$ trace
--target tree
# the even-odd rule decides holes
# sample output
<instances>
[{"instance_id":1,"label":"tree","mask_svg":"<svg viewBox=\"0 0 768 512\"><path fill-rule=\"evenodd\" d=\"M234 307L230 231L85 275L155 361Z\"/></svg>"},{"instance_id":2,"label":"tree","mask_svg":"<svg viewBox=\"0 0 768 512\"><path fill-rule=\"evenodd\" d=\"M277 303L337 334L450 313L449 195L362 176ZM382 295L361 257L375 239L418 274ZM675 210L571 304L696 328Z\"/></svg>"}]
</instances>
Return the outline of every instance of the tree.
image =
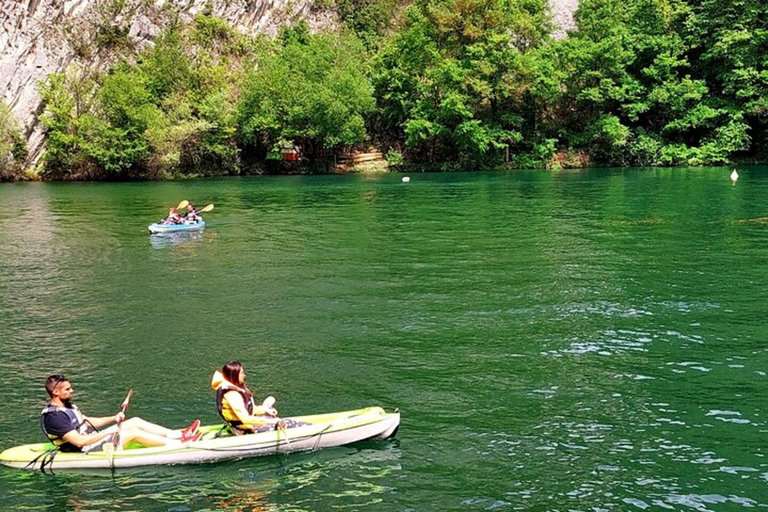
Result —
<instances>
[{"instance_id":1,"label":"tree","mask_svg":"<svg viewBox=\"0 0 768 512\"><path fill-rule=\"evenodd\" d=\"M521 138L522 113L526 110L523 100L530 85L529 72L525 63L526 54L544 41L549 30L545 0L420 0L408 9L404 28L386 46L378 61L376 83L384 127L395 137L399 132L405 144L418 158L426 160L454 160L473 165L498 161L501 149Z\"/></svg>"},{"instance_id":2,"label":"tree","mask_svg":"<svg viewBox=\"0 0 768 512\"><path fill-rule=\"evenodd\" d=\"M20 178L27 156L27 149L26 144L21 135L19 124L9 108L4 102L0 101L0 181L13 181Z\"/></svg>"},{"instance_id":3,"label":"tree","mask_svg":"<svg viewBox=\"0 0 768 512\"><path fill-rule=\"evenodd\" d=\"M544 125L545 137L557 137L564 147L587 150L597 163L647 165L714 164L727 162L730 154L748 147L749 139L741 111L727 105L711 91L711 80L701 73L697 60L692 60L688 32L692 18L690 6L682 0L630 0L620 3L613 0L582 0L576 15L578 29L568 39L557 44L545 56L555 61L560 74L559 89L544 80L541 94L560 107L555 113L551 123Z\"/></svg>"},{"instance_id":4,"label":"tree","mask_svg":"<svg viewBox=\"0 0 768 512\"><path fill-rule=\"evenodd\" d=\"M284 29L280 38L269 51L257 55L251 71L247 75L237 110L237 120L242 144L259 148L265 153L277 151L282 142L291 141L301 144L311 153L315 150L332 150L341 146L349 146L362 142L366 134L364 116L373 110L375 105L370 82L365 73L365 61L363 47L355 37L338 33L311 35L304 23L296 27Z\"/></svg>"}]
</instances>

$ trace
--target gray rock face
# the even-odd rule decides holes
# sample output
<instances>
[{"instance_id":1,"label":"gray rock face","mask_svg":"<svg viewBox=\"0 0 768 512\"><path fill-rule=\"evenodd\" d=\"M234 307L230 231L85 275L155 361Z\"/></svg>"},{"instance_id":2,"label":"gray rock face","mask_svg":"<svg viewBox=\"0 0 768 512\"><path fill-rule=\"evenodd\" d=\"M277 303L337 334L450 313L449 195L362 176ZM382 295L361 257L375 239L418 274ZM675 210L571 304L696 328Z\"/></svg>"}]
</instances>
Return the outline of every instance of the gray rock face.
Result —
<instances>
[{"instance_id":1,"label":"gray rock face","mask_svg":"<svg viewBox=\"0 0 768 512\"><path fill-rule=\"evenodd\" d=\"M36 84L52 73L63 72L73 61L85 68L102 68L110 64L110 57L91 50L101 27L115 26L128 30L129 35L139 46L150 43L174 15L186 20L209 8L211 14L222 18L244 33L266 32L274 35L281 25L304 19L315 29L333 27L338 23L335 15L328 11L313 9L314 0L128 0L120 10L114 0L0 0L0 95L23 127L30 154L29 165L34 166L42 153L44 138L39 116L45 110ZM572 14L579 0L549 0L557 28L554 35L561 37L572 24Z\"/></svg>"},{"instance_id":2,"label":"gray rock face","mask_svg":"<svg viewBox=\"0 0 768 512\"><path fill-rule=\"evenodd\" d=\"M36 84L52 73L63 72L71 62L77 62L85 68L98 68L109 64L109 58L86 50L93 46L101 25L107 24L128 29L129 36L140 45L149 43L175 15L187 20L210 7L210 13L224 19L244 33L266 32L274 35L281 25L300 19L307 20L312 28L330 27L336 24L336 19L331 13L312 9L313 0L175 0L129 0L123 9L115 10L117 3L111 0L0 0L0 95L23 127L30 154L29 165L35 165L41 154L43 143L43 130L38 118L44 109Z\"/></svg>"},{"instance_id":3,"label":"gray rock face","mask_svg":"<svg viewBox=\"0 0 768 512\"><path fill-rule=\"evenodd\" d=\"M553 36L558 39L565 38L567 31L575 29L574 14L579 4L579 0L549 0L550 10L555 27L553 31Z\"/></svg>"}]
</instances>

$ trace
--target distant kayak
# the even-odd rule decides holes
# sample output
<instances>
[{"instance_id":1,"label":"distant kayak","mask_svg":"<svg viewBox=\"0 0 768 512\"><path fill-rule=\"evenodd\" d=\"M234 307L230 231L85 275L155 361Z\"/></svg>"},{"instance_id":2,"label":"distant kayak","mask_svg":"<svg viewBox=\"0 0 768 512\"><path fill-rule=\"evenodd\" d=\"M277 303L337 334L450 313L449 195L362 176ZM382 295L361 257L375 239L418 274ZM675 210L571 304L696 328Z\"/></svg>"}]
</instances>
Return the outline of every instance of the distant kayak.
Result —
<instances>
[{"instance_id":1,"label":"distant kayak","mask_svg":"<svg viewBox=\"0 0 768 512\"><path fill-rule=\"evenodd\" d=\"M150 233L155 234L168 233L186 231L193 231L205 229L205 222L201 220L201 221L193 223L168 224L154 223L148 226Z\"/></svg>"},{"instance_id":2,"label":"distant kayak","mask_svg":"<svg viewBox=\"0 0 768 512\"><path fill-rule=\"evenodd\" d=\"M102 450L85 453L58 452L51 443L29 444L8 449L0 453L0 463L13 468L48 471L82 469L116 468L161 465L200 463L309 450L343 445L365 440L383 440L393 437L400 426L400 412L387 412L380 407L369 407L363 409L325 414L287 418L305 424L282 431L278 430L235 436L223 430L223 425L201 426L199 431L204 433L199 441L181 445L145 448L138 446L114 451L112 457Z\"/></svg>"}]
</instances>

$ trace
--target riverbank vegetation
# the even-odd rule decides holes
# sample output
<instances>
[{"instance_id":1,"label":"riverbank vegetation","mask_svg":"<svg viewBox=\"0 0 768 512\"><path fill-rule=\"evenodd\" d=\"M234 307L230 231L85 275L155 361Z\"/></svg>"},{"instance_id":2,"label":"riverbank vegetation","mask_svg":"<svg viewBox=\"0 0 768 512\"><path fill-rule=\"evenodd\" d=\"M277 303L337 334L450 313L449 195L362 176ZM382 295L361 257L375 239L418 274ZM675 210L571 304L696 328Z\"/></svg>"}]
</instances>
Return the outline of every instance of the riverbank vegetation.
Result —
<instances>
[{"instance_id":1,"label":"riverbank vegetation","mask_svg":"<svg viewBox=\"0 0 768 512\"><path fill-rule=\"evenodd\" d=\"M561 40L552 39L547 0L323 0L318 7L334 9L342 21L338 32L312 34L303 22L282 30L277 38L243 36L218 18L200 13L191 24L173 23L146 51L128 51L113 67L99 74L77 66L40 84L47 107L42 119L47 129L47 149L39 173L47 179L120 179L296 171L279 160L283 148L299 148L305 168L328 162L342 149L375 147L398 165L418 164L440 169L491 168L503 164L522 167L719 165L738 159L766 160L768 136L768 7L760 0L582 0L576 15L577 29ZM9 155L8 136L1 136L0 150Z\"/></svg>"},{"instance_id":2,"label":"riverbank vegetation","mask_svg":"<svg viewBox=\"0 0 768 512\"><path fill-rule=\"evenodd\" d=\"M5 103L0 101L0 181L5 181L14 180L24 176L24 163L26 158L27 150L26 145L22 137L19 124L13 116L10 109Z\"/></svg>"}]
</instances>

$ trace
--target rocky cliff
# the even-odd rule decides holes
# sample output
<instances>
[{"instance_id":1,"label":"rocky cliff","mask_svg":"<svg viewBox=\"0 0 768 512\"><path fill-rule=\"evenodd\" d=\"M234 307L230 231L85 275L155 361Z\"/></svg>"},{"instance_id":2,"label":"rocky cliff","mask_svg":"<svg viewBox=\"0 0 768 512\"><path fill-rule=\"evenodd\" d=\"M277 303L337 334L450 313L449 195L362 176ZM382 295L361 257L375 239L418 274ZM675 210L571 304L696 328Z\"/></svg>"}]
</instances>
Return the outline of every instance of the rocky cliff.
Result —
<instances>
[{"instance_id":1,"label":"rocky cliff","mask_svg":"<svg viewBox=\"0 0 768 512\"><path fill-rule=\"evenodd\" d=\"M73 60L85 67L105 67L115 58L117 53L98 50L110 38L125 37L134 47L149 44L165 24L177 19L190 19L199 12L205 12L221 18L245 33L266 32L274 34L281 25L300 19L307 20L313 28L333 27L338 21L332 12L314 8L314 0L16 0L0 0L0 96L24 128L24 135L29 147L29 165L34 165L42 153L43 133L38 117L44 108L36 84L51 73L62 72ZM555 34L560 37L572 24L572 14L579 0L549 0L557 28Z\"/></svg>"}]
</instances>

